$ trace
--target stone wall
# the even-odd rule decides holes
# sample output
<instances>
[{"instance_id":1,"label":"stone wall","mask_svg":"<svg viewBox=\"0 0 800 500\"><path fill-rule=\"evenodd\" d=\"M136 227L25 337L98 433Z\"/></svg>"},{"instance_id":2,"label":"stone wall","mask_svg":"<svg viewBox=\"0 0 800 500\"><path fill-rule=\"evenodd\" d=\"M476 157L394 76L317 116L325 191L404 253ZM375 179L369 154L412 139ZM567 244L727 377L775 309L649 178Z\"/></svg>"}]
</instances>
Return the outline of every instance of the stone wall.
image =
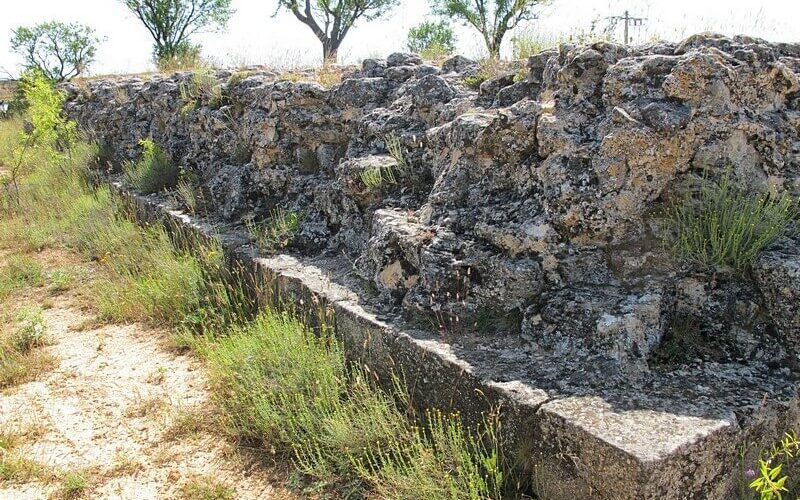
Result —
<instances>
[{"instance_id":1,"label":"stone wall","mask_svg":"<svg viewBox=\"0 0 800 500\"><path fill-rule=\"evenodd\" d=\"M487 79L475 90L467 85L480 70L475 62L456 56L435 67L410 54L393 54L385 60L369 59L327 90L317 83L285 81L267 70L219 71L212 75L216 91L187 97L193 74L112 79L68 86L67 111L120 162L138 158L140 138L152 138L198 179L211 220L235 226L245 218L267 219L277 208L301 214L300 229L285 252L306 260L345 256L350 268L338 271L371 309L389 318L431 326L476 367L491 364L493 380L521 380L553 397L598 394L619 413L644 407L699 417L735 414L744 436L767 387L782 411L761 430L795 426L796 382L800 337L800 239L788 235L763 254L746 278L724 269L710 271L677 262L664 250L662 212L667 203L703 177L730 174L741 185L800 195L800 46L705 34L691 37L681 43L631 48L604 42L585 46L566 45L531 57L523 68ZM655 362L666 338L689 324L702 348L680 363ZM736 443L714 438L713 451L720 454L720 475L732 464ZM580 421L566 399L543 403L541 410ZM719 495L717 476L699 479L687 490ZM362 173L376 169L391 173L396 181L366 186ZM396 137L404 148L403 162L390 154L387 143ZM588 428L599 424L591 419L575 425Z\"/></svg>"},{"instance_id":2,"label":"stone wall","mask_svg":"<svg viewBox=\"0 0 800 500\"><path fill-rule=\"evenodd\" d=\"M735 323L749 335L774 330L779 338L800 335L795 321L776 319L792 300L773 285L789 270L777 270L775 259L766 257L755 288L736 283L713 283L676 269L662 251L655 213L669 193L707 167L717 172L731 166L737 179L760 188L769 187L800 193L798 153L800 46L768 44L760 40L697 35L677 45L657 45L636 49L605 43L577 47L569 45L531 57L524 71L498 75L472 91L463 80L479 71L473 62L456 56L437 68L407 54L394 54L386 60L368 60L329 90L315 83L282 81L265 71L216 72L221 98L187 105L188 74L89 83L85 88L71 87L70 114L114 149L119 160L136 159L139 139L151 138L166 148L184 168L198 175L214 215L231 221L246 216L265 217L278 207L300 213L303 222L290 250L304 255L347 252L358 274L376 287L386 305L396 305L411 313L436 317L451 334L450 323L482 323L482 330L521 334L534 349L560 351L564 356L596 359L631 377L647 373L647 356L660 342L676 308L686 301L696 309L710 301L717 310L732 300L748 312L722 311L720 332ZM363 171L376 168L392 171L397 183L367 188L360 178ZM387 153L386 136L398 137L407 153L405 166ZM746 355L761 355L740 344Z\"/></svg>"}]
</instances>

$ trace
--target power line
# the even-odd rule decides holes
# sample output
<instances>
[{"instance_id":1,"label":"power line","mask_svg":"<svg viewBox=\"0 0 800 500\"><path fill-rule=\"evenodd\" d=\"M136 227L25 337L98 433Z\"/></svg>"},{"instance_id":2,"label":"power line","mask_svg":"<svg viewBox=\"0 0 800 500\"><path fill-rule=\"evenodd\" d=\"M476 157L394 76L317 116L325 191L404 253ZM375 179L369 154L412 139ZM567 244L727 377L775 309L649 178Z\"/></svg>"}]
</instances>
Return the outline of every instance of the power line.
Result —
<instances>
[{"instance_id":1,"label":"power line","mask_svg":"<svg viewBox=\"0 0 800 500\"><path fill-rule=\"evenodd\" d=\"M623 16L611 16L606 19L616 22L617 21L624 21L624 42L627 46L629 43L629 26L638 27L643 26L643 21L648 20L644 18L633 17L629 15L629 11L626 10Z\"/></svg>"}]
</instances>

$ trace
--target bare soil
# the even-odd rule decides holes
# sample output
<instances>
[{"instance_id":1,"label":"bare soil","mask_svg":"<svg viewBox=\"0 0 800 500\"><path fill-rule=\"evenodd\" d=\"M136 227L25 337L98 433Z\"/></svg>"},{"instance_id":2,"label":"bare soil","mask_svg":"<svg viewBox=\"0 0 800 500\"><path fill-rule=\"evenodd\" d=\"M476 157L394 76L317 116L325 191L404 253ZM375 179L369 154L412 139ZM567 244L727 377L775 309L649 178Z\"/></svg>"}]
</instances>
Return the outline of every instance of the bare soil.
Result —
<instances>
[{"instance_id":1,"label":"bare soil","mask_svg":"<svg viewBox=\"0 0 800 500\"><path fill-rule=\"evenodd\" d=\"M280 464L266 464L229 441L216 426L203 366L200 360L171 348L168 332L136 325L103 325L98 323L74 291L52 296L45 287L26 291L0 305L8 318L12 309L34 304L42 305L51 343L44 348L58 360L57 368L39 376L36 381L0 390L0 430L36 429L13 451L54 471L79 473L86 479L87 487L83 495L90 498L152 499L160 498L201 498L195 484L213 484L231 493L233 498L293 498L297 496L286 488L288 467ZM0 480L0 498L29 499L52 498L62 495L62 485L59 479L40 479L25 483ZM40 255L38 259L46 267L56 261L63 265L65 256ZM206 498L231 498L227 496L207 496Z\"/></svg>"}]
</instances>

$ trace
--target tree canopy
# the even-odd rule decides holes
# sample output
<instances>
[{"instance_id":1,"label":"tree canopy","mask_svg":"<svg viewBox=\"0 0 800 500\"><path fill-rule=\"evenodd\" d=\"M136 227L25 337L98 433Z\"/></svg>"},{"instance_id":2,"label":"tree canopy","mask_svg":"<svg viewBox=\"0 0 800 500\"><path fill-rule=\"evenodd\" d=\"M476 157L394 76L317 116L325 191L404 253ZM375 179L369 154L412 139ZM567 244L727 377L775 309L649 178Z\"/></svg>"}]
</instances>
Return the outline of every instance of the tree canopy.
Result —
<instances>
[{"instance_id":1,"label":"tree canopy","mask_svg":"<svg viewBox=\"0 0 800 500\"><path fill-rule=\"evenodd\" d=\"M25 69L38 72L50 81L57 82L67 81L84 72L93 61L96 53L96 46L99 41L91 27L77 23L68 24L57 21L52 21L39 24L32 27L19 27L13 30L10 42L12 49L23 57Z\"/></svg>"},{"instance_id":2,"label":"tree canopy","mask_svg":"<svg viewBox=\"0 0 800 500\"><path fill-rule=\"evenodd\" d=\"M426 21L409 29L407 45L410 51L423 55L432 56L442 54L451 54L455 49L455 40L453 30L446 21L434 22L430 21Z\"/></svg>"},{"instance_id":3,"label":"tree canopy","mask_svg":"<svg viewBox=\"0 0 800 500\"><path fill-rule=\"evenodd\" d=\"M290 11L300 21L309 27L322 44L323 52L323 62L335 62L340 45L351 28L359 19L372 20L384 15L396 5L398 0L279 0L279 7Z\"/></svg>"},{"instance_id":4,"label":"tree canopy","mask_svg":"<svg viewBox=\"0 0 800 500\"><path fill-rule=\"evenodd\" d=\"M154 41L153 55L157 62L178 57L196 49L190 42L190 38L193 34L203 31L212 31L225 26L233 12L231 5L231 0L121 0L149 31Z\"/></svg>"},{"instance_id":5,"label":"tree canopy","mask_svg":"<svg viewBox=\"0 0 800 500\"><path fill-rule=\"evenodd\" d=\"M522 21L535 18L535 7L545 0L434 0L434 12L443 16L459 18L465 23L475 27L481 34L491 57L499 57L501 44L506 33L514 28Z\"/></svg>"}]
</instances>

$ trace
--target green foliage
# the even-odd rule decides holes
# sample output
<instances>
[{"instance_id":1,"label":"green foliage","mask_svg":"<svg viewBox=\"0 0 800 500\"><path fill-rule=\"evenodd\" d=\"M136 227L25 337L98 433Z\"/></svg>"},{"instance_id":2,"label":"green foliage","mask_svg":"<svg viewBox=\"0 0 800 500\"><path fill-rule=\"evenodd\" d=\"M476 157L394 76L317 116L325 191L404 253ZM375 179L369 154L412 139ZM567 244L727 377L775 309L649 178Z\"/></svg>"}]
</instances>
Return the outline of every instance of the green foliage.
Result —
<instances>
[{"instance_id":1,"label":"green foliage","mask_svg":"<svg viewBox=\"0 0 800 500\"><path fill-rule=\"evenodd\" d=\"M223 87L219 82L214 71L208 67L198 67L193 73L187 82L181 83L180 88L181 95L184 105L180 111L184 114L190 112L199 105L205 105L215 109L222 105L224 100L223 91Z\"/></svg>"},{"instance_id":2,"label":"green foliage","mask_svg":"<svg viewBox=\"0 0 800 500\"><path fill-rule=\"evenodd\" d=\"M61 489L62 497L66 499L72 499L80 497L85 492L88 487L87 479L84 475L76 472L69 472L63 475Z\"/></svg>"},{"instance_id":3,"label":"green foliage","mask_svg":"<svg viewBox=\"0 0 800 500\"><path fill-rule=\"evenodd\" d=\"M434 0L434 13L449 18L456 18L478 30L483 38L491 58L499 58L502 41L507 32L513 29L522 21L530 20L535 17L534 8L541 4L543 0L494 0L490 1L476 0Z\"/></svg>"},{"instance_id":4,"label":"green foliage","mask_svg":"<svg viewBox=\"0 0 800 500\"><path fill-rule=\"evenodd\" d=\"M172 55L157 57L155 60L156 66L159 72L166 73L190 70L203 67L207 65L202 56L202 47L198 44L194 44L186 42L178 46Z\"/></svg>"},{"instance_id":5,"label":"green foliage","mask_svg":"<svg viewBox=\"0 0 800 500\"><path fill-rule=\"evenodd\" d=\"M247 231L255 241L256 245L263 251L268 252L272 252L286 247L290 244L300 228L300 223L302 218L300 213L277 208L270 216L264 224L257 224L252 218L245 221Z\"/></svg>"},{"instance_id":6,"label":"green foliage","mask_svg":"<svg viewBox=\"0 0 800 500\"><path fill-rule=\"evenodd\" d=\"M235 496L233 491L225 485L216 481L212 478L208 477L198 477L188 481L180 487L181 498L188 500L234 500Z\"/></svg>"},{"instance_id":7,"label":"green foliage","mask_svg":"<svg viewBox=\"0 0 800 500\"><path fill-rule=\"evenodd\" d=\"M787 432L779 443L773 444L771 448L762 452L758 462L758 471L754 471L756 476L749 484L750 488L760 495L760 500L782 500L785 493L789 493L788 485L789 477L785 470L790 466L800 451L800 443L795 432Z\"/></svg>"},{"instance_id":8,"label":"green foliage","mask_svg":"<svg viewBox=\"0 0 800 500\"><path fill-rule=\"evenodd\" d=\"M512 38L512 52L514 60L526 60L530 57L546 50L557 48L564 40L554 37L542 37L541 34L526 30L516 32Z\"/></svg>"},{"instance_id":9,"label":"green foliage","mask_svg":"<svg viewBox=\"0 0 800 500\"><path fill-rule=\"evenodd\" d=\"M359 178L365 187L370 190L379 189L386 184L397 184L397 179L395 173L394 168L390 167L372 166L360 171Z\"/></svg>"},{"instance_id":10,"label":"green foliage","mask_svg":"<svg viewBox=\"0 0 800 500\"><path fill-rule=\"evenodd\" d=\"M513 66L499 59L490 57L479 61L479 70L473 75L465 77L464 81L467 86L478 91L482 83L489 79L509 71Z\"/></svg>"},{"instance_id":11,"label":"green foliage","mask_svg":"<svg viewBox=\"0 0 800 500\"><path fill-rule=\"evenodd\" d=\"M400 138L392 133L385 136L384 139L387 149L390 155L397 163L399 172L405 172L408 166L405 157L405 151Z\"/></svg>"},{"instance_id":12,"label":"green foliage","mask_svg":"<svg viewBox=\"0 0 800 500\"><path fill-rule=\"evenodd\" d=\"M739 272L743 271L753 262L760 252L788 230L797 216L797 203L785 194L777 195L766 193L750 193L732 184L730 171L716 184L704 178L695 197L690 192L670 208L668 221L676 239L666 242L677 256L693 261L705 266L728 266Z\"/></svg>"},{"instance_id":13,"label":"green foliage","mask_svg":"<svg viewBox=\"0 0 800 500\"><path fill-rule=\"evenodd\" d=\"M289 315L266 311L250 325L230 333L207 348L213 391L224 413L228 430L238 437L260 440L277 451L293 453L296 465L306 474L325 481L344 480L366 481L383 498L499 498L504 481L500 467L496 427L489 422L480 436L464 430L458 416L431 412L423 429L412 425L402 409L407 405L405 387L397 380L394 395L387 394L373 385L367 373L357 366L348 366L339 343L325 330L318 336Z\"/></svg>"},{"instance_id":14,"label":"green foliage","mask_svg":"<svg viewBox=\"0 0 800 500\"><path fill-rule=\"evenodd\" d=\"M438 22L426 21L408 30L407 45L410 51L419 54L426 59L436 59L451 54L455 49L455 40L453 31L447 22L443 21Z\"/></svg>"},{"instance_id":15,"label":"green foliage","mask_svg":"<svg viewBox=\"0 0 800 500\"><path fill-rule=\"evenodd\" d=\"M160 146L150 139L143 139L138 142L143 148L142 158L136 164L128 163L122 166L127 181L145 194L153 193L176 187L180 178L180 170L171 157Z\"/></svg>"},{"instance_id":16,"label":"green foliage","mask_svg":"<svg viewBox=\"0 0 800 500\"><path fill-rule=\"evenodd\" d=\"M148 30L154 40L153 57L160 67L172 64L183 59L196 58L199 53L198 46L191 44L189 39L196 33L225 27L233 11L230 0L120 0Z\"/></svg>"},{"instance_id":17,"label":"green foliage","mask_svg":"<svg viewBox=\"0 0 800 500\"><path fill-rule=\"evenodd\" d=\"M88 26L77 23L65 23L57 21L50 21L30 27L19 27L13 30L10 44L12 49L24 58L25 70L35 70L39 72L50 81L55 82L67 81L85 72L94 59L96 51L96 46L100 40L96 37L93 29Z\"/></svg>"},{"instance_id":18,"label":"green foliage","mask_svg":"<svg viewBox=\"0 0 800 500\"><path fill-rule=\"evenodd\" d=\"M0 298L6 297L13 292L27 286L40 286L44 283L42 267L33 259L27 256L11 255L4 266L0 270Z\"/></svg>"},{"instance_id":19,"label":"green foliage","mask_svg":"<svg viewBox=\"0 0 800 500\"><path fill-rule=\"evenodd\" d=\"M442 499L467 499L502 498L504 479L498 448L498 423L492 418L486 420L477 435L466 430L457 414L446 415L439 411L428 411L425 429L415 428L407 442L392 439L387 447L367 454L367 458L357 461L357 468L361 476L368 479L380 497L413 500L419 498Z\"/></svg>"},{"instance_id":20,"label":"green foliage","mask_svg":"<svg viewBox=\"0 0 800 500\"><path fill-rule=\"evenodd\" d=\"M317 38L322 43L323 55L323 64L335 63L340 45L353 25L362 18L367 21L376 19L387 13L396 5L398 0L339 0L334 3L327 0L310 0L304 3L297 0L278 0L279 9L284 9L290 12L301 22L309 27Z\"/></svg>"}]
</instances>

